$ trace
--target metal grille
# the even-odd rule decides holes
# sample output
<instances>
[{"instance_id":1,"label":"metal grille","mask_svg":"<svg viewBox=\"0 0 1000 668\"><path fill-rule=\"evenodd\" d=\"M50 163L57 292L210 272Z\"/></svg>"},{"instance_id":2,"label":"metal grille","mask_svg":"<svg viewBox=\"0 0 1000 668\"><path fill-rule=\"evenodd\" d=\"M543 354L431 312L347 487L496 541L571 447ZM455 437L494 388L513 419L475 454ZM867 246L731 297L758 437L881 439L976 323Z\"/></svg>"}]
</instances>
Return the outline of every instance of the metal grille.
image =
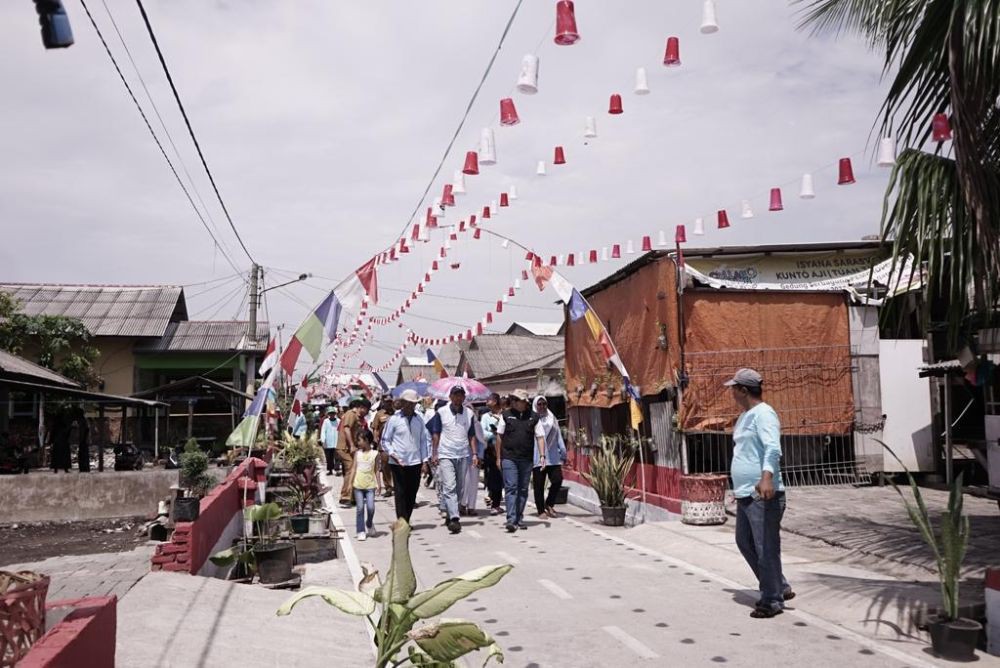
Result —
<instances>
[{"instance_id":1,"label":"metal grille","mask_svg":"<svg viewBox=\"0 0 1000 668\"><path fill-rule=\"evenodd\" d=\"M782 421L782 473L785 484L791 486L854 484L871 482L863 464L855 454L853 429L854 411L843 391L830 391L840 383L849 382L853 372L849 346L823 346L819 347L690 353L685 356L691 385L701 388L718 388L719 393L729 393L723 384L737 368L750 367L759 371L765 380L764 400L773 406ZM729 473L733 452L732 427L740 412L735 402L717 402L694 405L686 424L711 425L707 428L685 432L685 473Z\"/></svg>"}]
</instances>

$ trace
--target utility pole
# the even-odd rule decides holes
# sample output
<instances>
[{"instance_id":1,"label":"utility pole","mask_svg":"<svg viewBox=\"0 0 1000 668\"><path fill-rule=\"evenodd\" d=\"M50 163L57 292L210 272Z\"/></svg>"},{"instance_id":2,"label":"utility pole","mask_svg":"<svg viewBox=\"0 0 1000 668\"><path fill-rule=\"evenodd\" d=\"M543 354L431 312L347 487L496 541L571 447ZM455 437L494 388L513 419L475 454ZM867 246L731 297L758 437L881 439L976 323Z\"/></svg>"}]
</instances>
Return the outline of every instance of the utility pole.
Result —
<instances>
[{"instance_id":1,"label":"utility pole","mask_svg":"<svg viewBox=\"0 0 1000 668\"><path fill-rule=\"evenodd\" d=\"M248 348L252 351L248 356L247 369L247 381L246 394L253 396L255 388L256 366L257 318L259 295L259 282L260 266L254 263L251 268L250 283L249 314L249 325L246 339ZM248 406L251 399L247 399Z\"/></svg>"}]
</instances>

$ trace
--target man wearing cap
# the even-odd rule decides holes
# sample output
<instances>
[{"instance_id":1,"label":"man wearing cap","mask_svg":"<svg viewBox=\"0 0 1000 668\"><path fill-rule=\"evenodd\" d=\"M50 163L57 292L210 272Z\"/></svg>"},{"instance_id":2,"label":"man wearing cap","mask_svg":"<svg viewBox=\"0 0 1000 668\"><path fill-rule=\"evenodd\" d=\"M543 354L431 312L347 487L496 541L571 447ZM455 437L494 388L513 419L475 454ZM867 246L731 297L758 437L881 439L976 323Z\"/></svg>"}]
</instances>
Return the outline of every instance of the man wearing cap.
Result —
<instances>
[{"instance_id":1,"label":"man wearing cap","mask_svg":"<svg viewBox=\"0 0 1000 668\"><path fill-rule=\"evenodd\" d=\"M528 496L528 491L535 451L535 431L539 418L530 410L527 391L516 389L511 396L511 408L505 411L497 426L496 462L503 475L506 512L506 530L511 533L528 528L523 521L523 514Z\"/></svg>"},{"instance_id":2,"label":"man wearing cap","mask_svg":"<svg viewBox=\"0 0 1000 668\"><path fill-rule=\"evenodd\" d=\"M371 403L366 399L360 398L352 400L340 423L337 447L338 456L345 472L339 501L342 507L350 507L353 502L353 484L347 472L352 470L354 453L358 449L357 442L362 430L366 429L365 419L370 409Z\"/></svg>"},{"instance_id":3,"label":"man wearing cap","mask_svg":"<svg viewBox=\"0 0 1000 668\"><path fill-rule=\"evenodd\" d=\"M455 534L461 531L459 504L471 459L471 466L478 467L477 446L475 429L476 419L471 408L464 406L466 394L465 389L457 384L450 389L448 404L438 409L427 426L432 436L432 448L431 461L437 470L436 474L440 479L441 500L447 514L446 525L451 533Z\"/></svg>"},{"instance_id":4,"label":"man wearing cap","mask_svg":"<svg viewBox=\"0 0 1000 668\"><path fill-rule=\"evenodd\" d=\"M785 496L780 467L781 454L780 421L774 409L762 400L762 377L755 369L739 369L724 385L730 387L734 400L742 411L733 429L734 449L731 467L731 474L737 505L736 536L737 546L758 580L761 597L750 616L757 618L769 618L782 613L785 601L795 596L783 575L780 551L780 524L785 508Z\"/></svg>"},{"instance_id":5,"label":"man wearing cap","mask_svg":"<svg viewBox=\"0 0 1000 668\"><path fill-rule=\"evenodd\" d=\"M416 498L420 483L420 476L422 468L426 469L429 458L429 450L428 435L424 421L415 411L419 398L415 390L405 390L399 398L400 408L390 417L382 431L381 447L388 457L390 470L393 477L395 489L395 507L397 518L409 522L416 503Z\"/></svg>"},{"instance_id":6,"label":"man wearing cap","mask_svg":"<svg viewBox=\"0 0 1000 668\"><path fill-rule=\"evenodd\" d=\"M320 427L320 439L324 451L327 469L327 473L332 475L338 462L337 449L339 434L338 429L340 421L337 417L335 408L331 406L326 409L326 413Z\"/></svg>"}]
</instances>

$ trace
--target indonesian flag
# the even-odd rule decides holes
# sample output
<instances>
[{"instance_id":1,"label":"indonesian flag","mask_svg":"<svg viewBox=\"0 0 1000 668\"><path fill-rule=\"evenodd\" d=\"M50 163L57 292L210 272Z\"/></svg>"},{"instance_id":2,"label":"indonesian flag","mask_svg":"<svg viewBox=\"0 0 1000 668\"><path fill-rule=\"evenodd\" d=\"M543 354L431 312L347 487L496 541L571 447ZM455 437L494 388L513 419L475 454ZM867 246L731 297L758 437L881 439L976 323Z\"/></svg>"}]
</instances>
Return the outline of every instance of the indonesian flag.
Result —
<instances>
[{"instance_id":1,"label":"indonesian flag","mask_svg":"<svg viewBox=\"0 0 1000 668\"><path fill-rule=\"evenodd\" d=\"M269 341L265 354L258 371L259 375L264 376L274 367L278 360L276 340L272 337Z\"/></svg>"},{"instance_id":2,"label":"indonesian flag","mask_svg":"<svg viewBox=\"0 0 1000 668\"><path fill-rule=\"evenodd\" d=\"M298 415L303 412L303 404L308 401L309 396L308 383L308 376L302 378L302 380L296 390L291 408L291 414Z\"/></svg>"}]
</instances>

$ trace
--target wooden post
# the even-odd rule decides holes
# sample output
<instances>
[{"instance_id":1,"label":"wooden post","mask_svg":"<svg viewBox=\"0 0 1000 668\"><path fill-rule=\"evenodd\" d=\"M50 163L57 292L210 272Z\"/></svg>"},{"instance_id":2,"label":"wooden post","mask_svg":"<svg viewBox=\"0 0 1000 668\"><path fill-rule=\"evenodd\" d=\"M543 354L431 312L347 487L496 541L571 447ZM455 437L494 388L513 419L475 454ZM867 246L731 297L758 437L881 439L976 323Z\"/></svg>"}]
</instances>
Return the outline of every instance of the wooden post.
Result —
<instances>
[{"instance_id":1,"label":"wooden post","mask_svg":"<svg viewBox=\"0 0 1000 668\"><path fill-rule=\"evenodd\" d=\"M189 399L188 404L188 413L187 436L188 439L192 438L193 434L193 427L194 405L194 401Z\"/></svg>"}]
</instances>

